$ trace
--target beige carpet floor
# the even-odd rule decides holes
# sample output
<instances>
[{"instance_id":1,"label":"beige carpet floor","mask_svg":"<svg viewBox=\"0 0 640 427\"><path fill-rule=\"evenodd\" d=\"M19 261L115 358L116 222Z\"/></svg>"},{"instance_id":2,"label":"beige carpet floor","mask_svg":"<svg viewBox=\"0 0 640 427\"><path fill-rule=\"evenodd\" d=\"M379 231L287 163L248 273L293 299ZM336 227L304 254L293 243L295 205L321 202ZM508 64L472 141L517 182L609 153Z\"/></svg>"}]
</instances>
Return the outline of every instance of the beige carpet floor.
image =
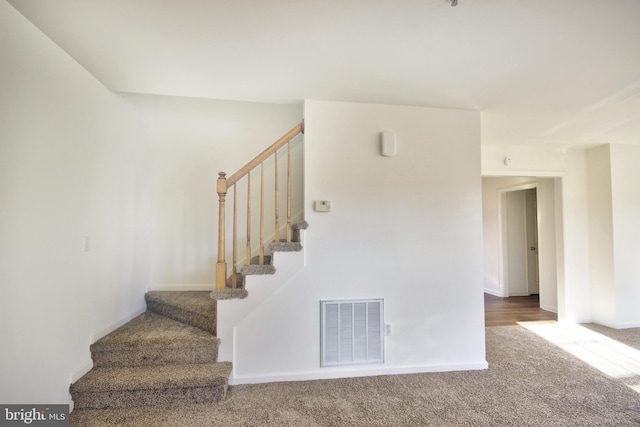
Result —
<instances>
[{"instance_id":1,"label":"beige carpet floor","mask_svg":"<svg viewBox=\"0 0 640 427\"><path fill-rule=\"evenodd\" d=\"M417 374L238 386L233 387L230 399L214 405L193 405L165 408L150 407L119 410L75 411L71 418L71 426L345 426L640 426L640 394L616 379L611 378L533 333L519 326L487 328L487 359L491 368L481 371ZM600 333L610 332L632 346L640 344L640 329L615 331L597 328Z\"/></svg>"}]
</instances>

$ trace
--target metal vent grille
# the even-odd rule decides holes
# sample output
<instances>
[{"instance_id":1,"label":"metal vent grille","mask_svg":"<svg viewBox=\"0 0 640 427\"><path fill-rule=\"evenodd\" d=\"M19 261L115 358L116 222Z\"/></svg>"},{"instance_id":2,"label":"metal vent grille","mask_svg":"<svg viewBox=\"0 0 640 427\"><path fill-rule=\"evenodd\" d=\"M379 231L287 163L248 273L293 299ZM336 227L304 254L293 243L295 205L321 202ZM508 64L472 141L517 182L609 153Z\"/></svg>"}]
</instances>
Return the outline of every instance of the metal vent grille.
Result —
<instances>
[{"instance_id":1,"label":"metal vent grille","mask_svg":"<svg viewBox=\"0 0 640 427\"><path fill-rule=\"evenodd\" d=\"M379 363L384 361L383 340L383 299L369 299L367 300L335 301L321 301L321 366L328 366L371 363Z\"/></svg>"}]
</instances>

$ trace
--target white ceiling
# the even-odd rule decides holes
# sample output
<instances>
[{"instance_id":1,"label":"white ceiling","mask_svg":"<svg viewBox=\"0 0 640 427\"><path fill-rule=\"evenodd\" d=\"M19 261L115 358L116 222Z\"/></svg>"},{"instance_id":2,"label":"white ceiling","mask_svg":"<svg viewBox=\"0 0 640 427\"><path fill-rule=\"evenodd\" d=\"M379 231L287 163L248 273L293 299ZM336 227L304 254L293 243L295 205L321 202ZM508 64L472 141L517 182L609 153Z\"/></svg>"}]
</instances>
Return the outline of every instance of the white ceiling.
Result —
<instances>
[{"instance_id":1,"label":"white ceiling","mask_svg":"<svg viewBox=\"0 0 640 427\"><path fill-rule=\"evenodd\" d=\"M564 147L611 143L640 143L640 0L460 0L457 8L442 0L8 0L17 9L110 89L117 91L221 99L284 103L315 99L475 109L482 111L482 142L487 144L528 143L556 144Z\"/></svg>"}]
</instances>

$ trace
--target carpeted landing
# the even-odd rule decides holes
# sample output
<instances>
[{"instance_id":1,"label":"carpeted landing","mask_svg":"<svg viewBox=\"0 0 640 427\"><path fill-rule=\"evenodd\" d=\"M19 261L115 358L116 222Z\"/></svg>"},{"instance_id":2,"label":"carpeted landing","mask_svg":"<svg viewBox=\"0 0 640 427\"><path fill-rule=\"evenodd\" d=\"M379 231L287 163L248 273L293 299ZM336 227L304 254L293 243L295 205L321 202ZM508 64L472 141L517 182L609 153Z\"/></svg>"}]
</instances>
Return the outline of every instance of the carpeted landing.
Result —
<instances>
[{"instance_id":1,"label":"carpeted landing","mask_svg":"<svg viewBox=\"0 0 640 427\"><path fill-rule=\"evenodd\" d=\"M610 378L531 332L519 326L486 328L488 370L480 371L402 375L237 386L233 387L231 398L215 404L198 404L135 408L73 411L70 425L81 426L397 426L640 426L640 395L616 379ZM638 329L625 331L628 335L640 334Z\"/></svg>"},{"instance_id":2,"label":"carpeted landing","mask_svg":"<svg viewBox=\"0 0 640 427\"><path fill-rule=\"evenodd\" d=\"M93 344L90 348L95 367L71 386L70 391L74 404L74 415L81 416L83 410L158 405L168 405L202 403L212 403L226 399L231 363L217 361L219 341L213 334L215 327L215 302L209 298L209 292L149 292L146 297L148 311Z\"/></svg>"}]
</instances>

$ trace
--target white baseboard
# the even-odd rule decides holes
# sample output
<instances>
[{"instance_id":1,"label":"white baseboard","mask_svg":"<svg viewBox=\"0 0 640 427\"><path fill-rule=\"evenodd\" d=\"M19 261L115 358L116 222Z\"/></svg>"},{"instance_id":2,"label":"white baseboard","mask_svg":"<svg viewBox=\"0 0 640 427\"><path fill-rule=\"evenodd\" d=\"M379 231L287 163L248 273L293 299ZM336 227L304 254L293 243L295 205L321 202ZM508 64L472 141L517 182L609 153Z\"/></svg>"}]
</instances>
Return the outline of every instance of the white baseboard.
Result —
<instances>
[{"instance_id":1,"label":"white baseboard","mask_svg":"<svg viewBox=\"0 0 640 427\"><path fill-rule=\"evenodd\" d=\"M70 382L74 383L87 373L93 368L93 362L94 361L90 360L88 362L83 365L83 366L71 373Z\"/></svg>"},{"instance_id":2,"label":"white baseboard","mask_svg":"<svg viewBox=\"0 0 640 427\"><path fill-rule=\"evenodd\" d=\"M549 311L557 314L557 312L558 312L556 307L549 306L545 305L541 305L540 308L546 311Z\"/></svg>"},{"instance_id":3,"label":"white baseboard","mask_svg":"<svg viewBox=\"0 0 640 427\"><path fill-rule=\"evenodd\" d=\"M117 322L101 330L90 335L90 344L94 343L98 340L112 332L116 329L123 325L127 323L134 318L140 315L146 311L146 305L133 312Z\"/></svg>"},{"instance_id":4,"label":"white baseboard","mask_svg":"<svg viewBox=\"0 0 640 427\"><path fill-rule=\"evenodd\" d=\"M150 286L148 290L151 291L213 291L215 288L215 284L163 284L159 283Z\"/></svg>"},{"instance_id":5,"label":"white baseboard","mask_svg":"<svg viewBox=\"0 0 640 427\"><path fill-rule=\"evenodd\" d=\"M503 297L503 295L498 291L491 290L487 289L484 289L484 293L485 293L498 297Z\"/></svg>"},{"instance_id":6,"label":"white baseboard","mask_svg":"<svg viewBox=\"0 0 640 427\"><path fill-rule=\"evenodd\" d=\"M238 376L233 373L230 379L230 384L234 385L247 384L253 384L275 382L300 381L357 377L427 373L478 370L488 369L488 363L485 361L475 363L459 364L445 364L402 367L376 368L363 370L349 370L317 371L301 373L281 374L258 376Z\"/></svg>"},{"instance_id":7,"label":"white baseboard","mask_svg":"<svg viewBox=\"0 0 640 427\"><path fill-rule=\"evenodd\" d=\"M89 346L98 340L107 335L128 322L146 311L146 306L138 309L126 316L124 318L97 332L90 334L89 341ZM93 367L93 360L89 358L83 365L70 373L70 384L74 383L89 372ZM69 399L70 411L73 411L74 404L70 394Z\"/></svg>"},{"instance_id":8,"label":"white baseboard","mask_svg":"<svg viewBox=\"0 0 640 427\"><path fill-rule=\"evenodd\" d=\"M615 329L625 329L636 328L640 328L640 323L627 323L623 324L620 324L616 325Z\"/></svg>"}]
</instances>

